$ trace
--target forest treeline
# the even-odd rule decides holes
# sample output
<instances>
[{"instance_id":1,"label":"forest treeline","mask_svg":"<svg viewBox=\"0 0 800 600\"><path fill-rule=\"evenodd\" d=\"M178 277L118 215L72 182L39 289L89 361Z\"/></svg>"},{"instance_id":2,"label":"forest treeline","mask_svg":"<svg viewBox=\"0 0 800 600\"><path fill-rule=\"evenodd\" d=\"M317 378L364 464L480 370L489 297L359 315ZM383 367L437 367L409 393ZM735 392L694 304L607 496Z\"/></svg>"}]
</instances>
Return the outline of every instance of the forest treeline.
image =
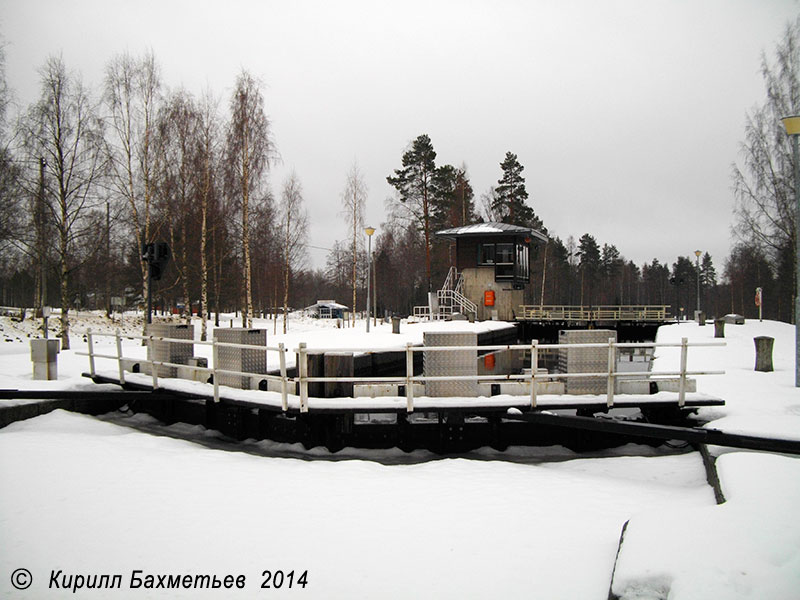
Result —
<instances>
[{"instance_id":1,"label":"forest treeline","mask_svg":"<svg viewBox=\"0 0 800 600\"><path fill-rule=\"evenodd\" d=\"M118 55L108 61L102 85L90 90L58 55L39 67L40 96L28 106L14 106L4 67L0 79L0 302L7 307L62 306L61 337L69 345L69 310L141 305L148 293L147 268L141 259L143 243L168 241L173 257L151 291L156 305L171 312L203 314L203 326L218 313L237 311L247 326L256 315L276 314L299 308L326 297L364 310L367 270L364 208L369 192L357 163L343 175L339 200L342 210L341 237L329 252L323 269L308 266L308 218L300 174L293 173L280 183L269 179L279 148L266 112L262 84L245 70L233 77L233 91L223 99L207 89L201 96L166 86L155 55ZM465 165L438 164L433 140L423 132L398 152L397 168L384 176L395 195L385 206L385 218L371 241L377 313L409 314L415 305L425 303L428 291L440 287L454 258L453 243L435 238L438 230L483 221L500 221L533 227L547 234L550 241L534 246L526 304L573 305L669 304L671 314L691 316L698 302L709 317L734 312L753 318L758 313L753 300L757 286L763 289L765 318L793 321L795 241L793 162L788 138L781 129L780 116L797 113L798 22L788 26L773 59L762 59L767 100L748 114L740 162L733 166L734 245L719 274L708 252L638 265L624 257L611 240L597 240L589 231L577 237L549 230L535 212L536 200L528 196L524 166L511 150L498 159L497 184L476 197Z\"/></svg>"}]
</instances>

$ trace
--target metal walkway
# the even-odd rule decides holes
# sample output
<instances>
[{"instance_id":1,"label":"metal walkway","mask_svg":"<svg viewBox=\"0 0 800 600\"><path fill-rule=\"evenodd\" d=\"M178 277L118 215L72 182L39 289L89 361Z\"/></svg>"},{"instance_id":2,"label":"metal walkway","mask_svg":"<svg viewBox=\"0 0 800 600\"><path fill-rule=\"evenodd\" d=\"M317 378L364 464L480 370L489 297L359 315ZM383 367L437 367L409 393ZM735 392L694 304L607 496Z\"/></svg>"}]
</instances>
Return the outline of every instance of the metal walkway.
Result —
<instances>
[{"instance_id":1,"label":"metal walkway","mask_svg":"<svg viewBox=\"0 0 800 600\"><path fill-rule=\"evenodd\" d=\"M685 427L599 418L550 414L544 414L539 411L515 415L506 415L506 419L522 421L534 424L640 437L644 437L665 440L680 440L695 444L713 445L789 454L800 455L800 441L730 433L711 428Z\"/></svg>"}]
</instances>

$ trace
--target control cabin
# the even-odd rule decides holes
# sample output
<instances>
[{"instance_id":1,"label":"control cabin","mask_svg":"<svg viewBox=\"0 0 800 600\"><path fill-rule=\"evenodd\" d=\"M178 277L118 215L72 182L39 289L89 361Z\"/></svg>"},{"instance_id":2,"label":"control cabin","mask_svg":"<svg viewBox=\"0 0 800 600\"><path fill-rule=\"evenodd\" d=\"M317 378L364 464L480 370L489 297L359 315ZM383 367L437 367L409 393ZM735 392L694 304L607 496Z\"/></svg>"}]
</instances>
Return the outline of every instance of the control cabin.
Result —
<instances>
[{"instance_id":1,"label":"control cabin","mask_svg":"<svg viewBox=\"0 0 800 600\"><path fill-rule=\"evenodd\" d=\"M525 292L530 288L530 247L536 241L547 242L547 236L531 228L503 223L490 222L469 225L436 232L436 236L456 242L456 264L462 294L477 305L477 320L514 320L525 301Z\"/></svg>"}]
</instances>

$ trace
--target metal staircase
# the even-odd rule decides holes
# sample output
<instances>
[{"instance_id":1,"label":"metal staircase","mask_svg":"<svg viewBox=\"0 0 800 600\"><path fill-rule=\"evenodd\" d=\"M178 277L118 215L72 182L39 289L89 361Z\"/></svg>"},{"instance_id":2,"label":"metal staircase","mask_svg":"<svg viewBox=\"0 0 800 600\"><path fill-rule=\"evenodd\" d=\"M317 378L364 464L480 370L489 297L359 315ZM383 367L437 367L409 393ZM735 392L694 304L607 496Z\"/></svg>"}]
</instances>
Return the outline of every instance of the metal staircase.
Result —
<instances>
[{"instance_id":1,"label":"metal staircase","mask_svg":"<svg viewBox=\"0 0 800 600\"><path fill-rule=\"evenodd\" d=\"M423 319L436 320L448 319L454 314L458 313L468 316L472 314L473 318L477 318L477 305L463 295L463 275L457 272L456 267L450 267L448 274L442 288L434 294L429 294L429 306L414 306L414 317Z\"/></svg>"}]
</instances>

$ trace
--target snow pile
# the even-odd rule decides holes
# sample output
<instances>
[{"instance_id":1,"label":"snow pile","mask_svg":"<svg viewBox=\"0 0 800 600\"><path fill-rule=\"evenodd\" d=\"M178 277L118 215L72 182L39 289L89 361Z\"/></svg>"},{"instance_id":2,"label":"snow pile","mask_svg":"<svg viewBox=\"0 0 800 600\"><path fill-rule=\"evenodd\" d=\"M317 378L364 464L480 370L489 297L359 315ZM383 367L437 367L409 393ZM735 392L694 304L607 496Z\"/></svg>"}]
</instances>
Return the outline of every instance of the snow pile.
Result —
<instances>
[{"instance_id":1,"label":"snow pile","mask_svg":"<svg viewBox=\"0 0 800 600\"><path fill-rule=\"evenodd\" d=\"M755 453L735 452L720 457L716 463L726 501L723 505L690 510L675 507L634 517L628 524L616 567L612 592L622 600L667 599L673 600L722 599L730 600L793 599L800 597L800 527L796 515L800 500L800 461L795 458Z\"/></svg>"}]
</instances>

